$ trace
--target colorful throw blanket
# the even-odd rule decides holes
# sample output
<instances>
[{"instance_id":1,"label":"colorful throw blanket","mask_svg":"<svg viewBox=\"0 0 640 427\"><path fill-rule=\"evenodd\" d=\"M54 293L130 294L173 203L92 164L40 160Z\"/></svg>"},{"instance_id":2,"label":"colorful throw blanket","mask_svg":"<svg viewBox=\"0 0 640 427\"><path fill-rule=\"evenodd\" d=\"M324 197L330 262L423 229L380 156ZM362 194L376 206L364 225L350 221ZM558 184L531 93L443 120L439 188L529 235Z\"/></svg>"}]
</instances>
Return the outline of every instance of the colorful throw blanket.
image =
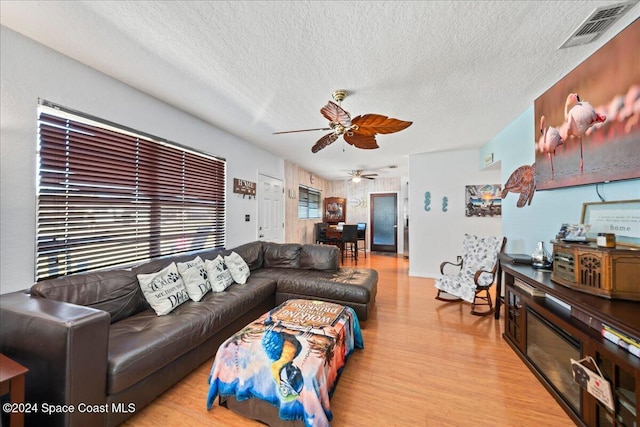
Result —
<instances>
[{"instance_id":1,"label":"colorful throw blanket","mask_svg":"<svg viewBox=\"0 0 640 427\"><path fill-rule=\"evenodd\" d=\"M330 400L339 375L354 348L363 348L362 336L357 316L352 308L322 301L302 300L288 300L251 323L223 343L218 349L209 378L209 390L206 408L211 409L217 396L232 396L240 401L252 398L262 399L279 408L279 416L284 420L303 420L306 426L328 426L331 419Z\"/></svg>"}]
</instances>

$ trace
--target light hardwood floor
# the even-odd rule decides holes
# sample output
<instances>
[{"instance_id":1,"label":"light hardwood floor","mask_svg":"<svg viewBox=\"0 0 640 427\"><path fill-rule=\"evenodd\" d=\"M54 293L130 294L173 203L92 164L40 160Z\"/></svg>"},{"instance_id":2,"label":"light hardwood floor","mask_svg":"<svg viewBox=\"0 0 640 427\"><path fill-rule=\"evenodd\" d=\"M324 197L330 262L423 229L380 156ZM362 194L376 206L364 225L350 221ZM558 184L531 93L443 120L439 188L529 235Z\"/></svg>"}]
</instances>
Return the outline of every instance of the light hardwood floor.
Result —
<instances>
[{"instance_id":1,"label":"light hardwood floor","mask_svg":"<svg viewBox=\"0 0 640 427\"><path fill-rule=\"evenodd\" d=\"M409 261L401 257L374 254L365 259L361 255L357 266L375 268L379 273L378 294L373 314L363 326L364 350L356 350L349 359L331 401L334 427L411 426L525 426L566 427L575 425L501 337L505 319L495 320L493 316L479 317L470 314L470 305L466 303L445 303L434 299L433 279L408 277ZM138 427L173 426L260 426L257 422L245 419L222 407L216 406L210 411L206 411L207 379L212 363L212 358L123 424Z\"/></svg>"}]
</instances>

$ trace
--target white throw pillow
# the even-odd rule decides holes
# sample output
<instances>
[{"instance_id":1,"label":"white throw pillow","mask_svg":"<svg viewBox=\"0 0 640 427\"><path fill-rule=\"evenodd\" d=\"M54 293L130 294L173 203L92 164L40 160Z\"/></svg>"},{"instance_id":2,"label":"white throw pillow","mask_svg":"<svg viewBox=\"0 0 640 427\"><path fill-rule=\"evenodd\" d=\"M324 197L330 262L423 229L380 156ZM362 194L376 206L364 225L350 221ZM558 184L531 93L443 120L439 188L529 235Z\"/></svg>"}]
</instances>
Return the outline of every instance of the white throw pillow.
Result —
<instances>
[{"instance_id":1,"label":"white throw pillow","mask_svg":"<svg viewBox=\"0 0 640 427\"><path fill-rule=\"evenodd\" d=\"M242 257L233 251L229 256L225 256L224 259L225 263L229 270L234 281L239 284L245 284L250 274L250 270L248 266Z\"/></svg>"},{"instance_id":2,"label":"white throw pillow","mask_svg":"<svg viewBox=\"0 0 640 427\"><path fill-rule=\"evenodd\" d=\"M137 275L138 280L145 298L158 315L166 315L179 305L188 300L189 296L175 263L172 263L161 271L149 274L141 274Z\"/></svg>"},{"instance_id":3,"label":"white throw pillow","mask_svg":"<svg viewBox=\"0 0 640 427\"><path fill-rule=\"evenodd\" d=\"M191 299L196 302L200 301L203 297L212 287L205 265L201 258L198 256L192 260L182 263L177 263L177 268L183 280L184 284Z\"/></svg>"},{"instance_id":4,"label":"white throw pillow","mask_svg":"<svg viewBox=\"0 0 640 427\"><path fill-rule=\"evenodd\" d=\"M210 280L213 292L222 292L233 283L233 278L222 257L219 255L213 260L205 260L205 264Z\"/></svg>"}]
</instances>

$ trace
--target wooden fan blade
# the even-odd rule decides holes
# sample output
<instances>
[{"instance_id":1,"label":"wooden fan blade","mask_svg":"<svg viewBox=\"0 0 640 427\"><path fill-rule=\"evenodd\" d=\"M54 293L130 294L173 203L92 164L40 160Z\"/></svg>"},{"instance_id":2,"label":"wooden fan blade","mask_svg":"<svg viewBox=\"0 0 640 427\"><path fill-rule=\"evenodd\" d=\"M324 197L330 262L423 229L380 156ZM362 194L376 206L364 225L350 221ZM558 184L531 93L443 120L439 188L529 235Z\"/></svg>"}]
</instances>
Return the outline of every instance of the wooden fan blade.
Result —
<instances>
[{"instance_id":1,"label":"wooden fan blade","mask_svg":"<svg viewBox=\"0 0 640 427\"><path fill-rule=\"evenodd\" d=\"M323 116L333 123L338 123L345 127L350 127L352 122L350 115L338 105L331 101L320 110L320 111Z\"/></svg>"},{"instance_id":2,"label":"wooden fan blade","mask_svg":"<svg viewBox=\"0 0 640 427\"><path fill-rule=\"evenodd\" d=\"M334 133L329 133L318 140L311 150L313 153L317 153L320 150L324 148L334 142L338 139L338 135Z\"/></svg>"},{"instance_id":3,"label":"wooden fan blade","mask_svg":"<svg viewBox=\"0 0 640 427\"><path fill-rule=\"evenodd\" d=\"M379 148L375 138L375 134L369 135L363 134L353 131L355 132L348 132L343 135L346 142L358 148L365 149L375 149Z\"/></svg>"},{"instance_id":4,"label":"wooden fan blade","mask_svg":"<svg viewBox=\"0 0 640 427\"><path fill-rule=\"evenodd\" d=\"M364 174L360 176L365 178L369 177L376 177L379 175L377 174Z\"/></svg>"},{"instance_id":5,"label":"wooden fan blade","mask_svg":"<svg viewBox=\"0 0 640 427\"><path fill-rule=\"evenodd\" d=\"M275 132L272 134L281 134L292 133L301 132L326 130L331 130L331 128L317 128L313 129L309 129L297 130L287 131Z\"/></svg>"},{"instance_id":6,"label":"wooden fan blade","mask_svg":"<svg viewBox=\"0 0 640 427\"><path fill-rule=\"evenodd\" d=\"M371 176L368 176L362 175L361 178L372 180L376 179L375 178Z\"/></svg>"},{"instance_id":7,"label":"wooden fan blade","mask_svg":"<svg viewBox=\"0 0 640 427\"><path fill-rule=\"evenodd\" d=\"M358 116L352 120L352 124L359 126L359 130L353 132L366 135L385 134L394 133L402 130L410 126L413 122L398 120L400 119L390 118L386 116L377 114L367 114L362 116Z\"/></svg>"}]
</instances>

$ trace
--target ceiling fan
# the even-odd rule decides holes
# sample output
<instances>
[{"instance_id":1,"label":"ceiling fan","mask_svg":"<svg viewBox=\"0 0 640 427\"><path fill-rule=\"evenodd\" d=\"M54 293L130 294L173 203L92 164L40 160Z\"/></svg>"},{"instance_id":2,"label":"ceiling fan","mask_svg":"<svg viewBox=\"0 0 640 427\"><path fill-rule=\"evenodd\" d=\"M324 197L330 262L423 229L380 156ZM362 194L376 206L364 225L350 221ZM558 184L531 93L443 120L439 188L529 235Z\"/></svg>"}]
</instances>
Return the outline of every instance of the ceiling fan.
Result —
<instances>
[{"instance_id":1,"label":"ceiling fan","mask_svg":"<svg viewBox=\"0 0 640 427\"><path fill-rule=\"evenodd\" d=\"M376 179L374 178L378 176L378 174L363 174L363 170L353 170L348 174L351 176L350 180L355 183L359 183L363 178L371 180Z\"/></svg>"},{"instance_id":2,"label":"ceiling fan","mask_svg":"<svg viewBox=\"0 0 640 427\"><path fill-rule=\"evenodd\" d=\"M412 122L397 119L377 114L367 114L351 118L350 114L341 107L341 102L347 95L347 91L343 90L337 90L332 93L332 97L338 104L330 101L320 110L321 114L329 121L329 128L321 128L276 132L273 134L280 134L324 130L331 130L332 132L325 135L316 142L311 151L315 153L333 143L342 135L347 143L361 149L375 149L379 148L375 136L378 134L385 134L398 132L410 126Z\"/></svg>"}]
</instances>

